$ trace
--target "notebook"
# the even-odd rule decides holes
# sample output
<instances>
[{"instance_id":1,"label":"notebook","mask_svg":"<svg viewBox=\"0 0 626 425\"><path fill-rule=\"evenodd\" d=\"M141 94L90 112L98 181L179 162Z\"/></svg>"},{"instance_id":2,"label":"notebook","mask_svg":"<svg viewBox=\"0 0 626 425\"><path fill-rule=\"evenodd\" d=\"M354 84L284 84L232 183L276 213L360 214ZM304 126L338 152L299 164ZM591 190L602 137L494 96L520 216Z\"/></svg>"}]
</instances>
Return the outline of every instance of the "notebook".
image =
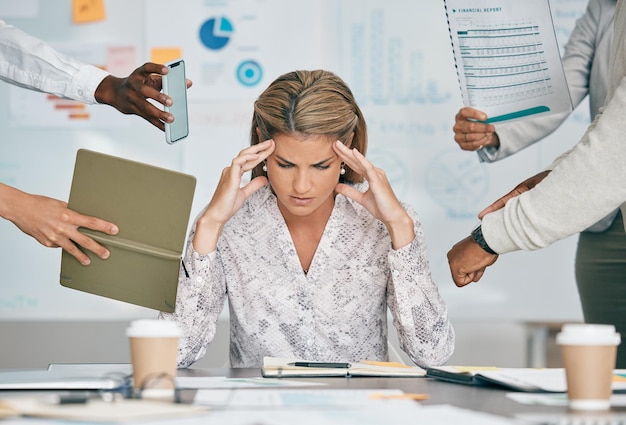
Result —
<instances>
[{"instance_id":1,"label":"notebook","mask_svg":"<svg viewBox=\"0 0 626 425\"><path fill-rule=\"evenodd\" d=\"M426 371L416 366L409 366L395 362L388 362L363 360L359 362L349 363L341 363L313 362L305 360L288 358L268 357L263 357L262 377L334 377L338 376L345 377L367 376L402 377L420 377L425 375Z\"/></svg>"},{"instance_id":2,"label":"notebook","mask_svg":"<svg viewBox=\"0 0 626 425\"><path fill-rule=\"evenodd\" d=\"M110 250L110 257L104 261L90 251L85 251L91 260L90 266L83 266L72 256L66 252L62 253L60 280L62 286L152 309L167 312L174 312L179 272L196 182L195 177L175 171L80 148L77 155L68 205L70 209L115 223L119 229L119 234L112 236L84 228L79 229Z\"/></svg>"}]
</instances>

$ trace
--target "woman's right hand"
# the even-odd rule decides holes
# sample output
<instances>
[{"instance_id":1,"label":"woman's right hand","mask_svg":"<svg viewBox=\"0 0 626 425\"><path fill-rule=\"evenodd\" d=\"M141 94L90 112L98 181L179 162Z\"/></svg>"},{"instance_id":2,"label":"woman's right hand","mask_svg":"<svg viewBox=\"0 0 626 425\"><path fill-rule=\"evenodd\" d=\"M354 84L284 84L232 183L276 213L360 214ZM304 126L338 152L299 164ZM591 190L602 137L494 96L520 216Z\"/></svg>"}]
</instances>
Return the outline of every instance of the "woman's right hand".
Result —
<instances>
[{"instance_id":1,"label":"woman's right hand","mask_svg":"<svg viewBox=\"0 0 626 425\"><path fill-rule=\"evenodd\" d=\"M270 139L244 149L233 160L230 166L223 169L220 180L209 204L196 223L196 230L193 242L194 248L199 254L206 254L215 250L221 230L227 221L238 211L249 196L267 184L267 178L263 176L256 177L247 184L242 187L241 182L243 175L265 160L274 150L275 146L274 141Z\"/></svg>"}]
</instances>

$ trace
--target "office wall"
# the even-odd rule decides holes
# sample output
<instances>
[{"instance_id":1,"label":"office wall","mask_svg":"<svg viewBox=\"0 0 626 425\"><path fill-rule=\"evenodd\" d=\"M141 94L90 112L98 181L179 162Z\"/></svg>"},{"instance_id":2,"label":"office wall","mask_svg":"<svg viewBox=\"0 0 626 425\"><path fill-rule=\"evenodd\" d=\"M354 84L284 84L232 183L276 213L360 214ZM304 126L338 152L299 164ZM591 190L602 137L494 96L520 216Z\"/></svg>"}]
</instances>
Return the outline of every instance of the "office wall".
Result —
<instances>
[{"instance_id":1,"label":"office wall","mask_svg":"<svg viewBox=\"0 0 626 425\"><path fill-rule=\"evenodd\" d=\"M460 151L452 139L453 116L462 104L451 51L442 1L407 2L399 0L323 0L307 6L287 0L189 0L172 12L173 2L162 0L107 0L105 21L77 24L72 22L71 0L0 0L0 17L79 58L105 67L122 76L150 58L155 49L180 48L194 86L189 90L190 136L175 146L166 145L163 134L136 116L124 116L105 106L88 106L89 119L71 118L46 96L0 83L0 181L30 192L67 200L76 150L88 148L194 174L198 179L192 218L209 199L221 169L246 145L252 101L277 75L295 69L327 68L341 75L353 89L366 117L370 131L369 158L386 171L399 197L417 208L424 226L433 276L449 306L451 318L463 329L485 336L494 322L517 324L530 320L578 320L581 316L573 274L574 236L540 252L508 254L489 270L481 282L460 290L451 282L445 254L451 245L466 235L477 222L476 213L525 178L535 173L579 139L589 119L584 103L564 126L540 144L493 165L479 163L474 154ZM81 344L70 350L87 359L99 339L112 340L111 357L127 355L120 335L129 319L155 316L154 312L59 286L60 251L44 248L6 221L0 221L0 366L21 367L20 347L28 351L46 335L73 335ZM587 0L551 0L557 35L563 44ZM210 50L199 29L213 17L233 25L224 33L229 42L221 50ZM59 349L59 362L72 356L63 348L72 344L45 338L49 348ZM523 343L523 332L515 325L516 341ZM91 323L99 325L103 333L91 333Z\"/></svg>"}]
</instances>

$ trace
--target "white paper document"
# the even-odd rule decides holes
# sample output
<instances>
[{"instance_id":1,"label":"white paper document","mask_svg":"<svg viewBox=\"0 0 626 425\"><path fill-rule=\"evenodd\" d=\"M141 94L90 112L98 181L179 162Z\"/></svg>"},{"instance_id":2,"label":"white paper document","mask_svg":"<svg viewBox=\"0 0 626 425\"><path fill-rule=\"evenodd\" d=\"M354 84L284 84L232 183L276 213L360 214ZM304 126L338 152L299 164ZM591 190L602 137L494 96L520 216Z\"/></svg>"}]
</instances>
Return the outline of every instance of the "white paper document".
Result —
<instances>
[{"instance_id":1,"label":"white paper document","mask_svg":"<svg viewBox=\"0 0 626 425\"><path fill-rule=\"evenodd\" d=\"M323 390L319 389L278 389L261 391L252 389L224 390L214 390L204 389L197 392L193 404L213 407L244 408L342 408L381 404L389 404L391 396L396 396L391 399L395 402L400 401L395 405L408 404L416 404L413 400L395 397L402 395L403 391L395 389L382 389L378 390L366 389L348 389L344 390L336 389Z\"/></svg>"},{"instance_id":2,"label":"white paper document","mask_svg":"<svg viewBox=\"0 0 626 425\"><path fill-rule=\"evenodd\" d=\"M245 378L211 377L202 377L178 376L176 379L176 384L178 388L187 389L221 389L244 388L258 388L281 387L321 386L326 384L313 382L299 381L294 381L282 379L271 379L259 377Z\"/></svg>"},{"instance_id":3,"label":"white paper document","mask_svg":"<svg viewBox=\"0 0 626 425\"><path fill-rule=\"evenodd\" d=\"M507 393L506 397L521 404L534 405L559 406L568 406L568 398L566 393L521 393L518 392L514 393ZM626 394L613 394L611 398L611 407L626 407ZM626 413L623 417L626 418Z\"/></svg>"},{"instance_id":4,"label":"white paper document","mask_svg":"<svg viewBox=\"0 0 626 425\"><path fill-rule=\"evenodd\" d=\"M535 391L561 393L565 393L567 390L566 376L564 368L548 368L540 369L512 368L510 369L499 369L480 372L482 376L492 383L496 383L523 391ZM616 369L613 374L612 387L614 392L622 392L626 391L626 370L620 369Z\"/></svg>"},{"instance_id":5,"label":"white paper document","mask_svg":"<svg viewBox=\"0 0 626 425\"><path fill-rule=\"evenodd\" d=\"M464 104L483 111L489 116L487 121L492 123L572 111L572 104L563 68L550 10L549 0L526 0L520 1L488 0L444 0L455 61Z\"/></svg>"}]
</instances>

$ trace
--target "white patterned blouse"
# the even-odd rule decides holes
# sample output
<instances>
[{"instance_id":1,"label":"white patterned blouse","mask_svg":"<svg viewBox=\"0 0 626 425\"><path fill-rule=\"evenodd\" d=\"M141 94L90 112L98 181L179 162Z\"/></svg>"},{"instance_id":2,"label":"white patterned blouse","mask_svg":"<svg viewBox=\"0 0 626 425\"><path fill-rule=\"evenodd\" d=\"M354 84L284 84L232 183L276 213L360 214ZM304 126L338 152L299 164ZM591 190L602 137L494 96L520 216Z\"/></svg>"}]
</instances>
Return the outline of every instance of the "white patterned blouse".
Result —
<instances>
[{"instance_id":1,"label":"white patterned blouse","mask_svg":"<svg viewBox=\"0 0 626 425\"><path fill-rule=\"evenodd\" d=\"M401 347L417 365L424 367L444 364L449 359L454 349L454 331L447 314L447 308L431 278L421 226L412 207L404 207L414 221L416 236L412 243L398 250L393 249L386 227L359 204L341 195L336 196L334 207L307 274L303 272L291 237L271 189L266 186L253 194L225 226L219 238L216 251L205 255L195 253L192 242L196 223L190 233L180 276L175 313L160 313L160 318L178 322L184 332L179 347L178 363L180 367L187 367L204 356L207 347L215 335L218 318L228 298L230 326L230 361L232 367L261 367L263 356L290 357L319 361L387 360L387 306L391 311ZM355 187L364 190L368 186L364 183Z\"/></svg>"}]
</instances>

